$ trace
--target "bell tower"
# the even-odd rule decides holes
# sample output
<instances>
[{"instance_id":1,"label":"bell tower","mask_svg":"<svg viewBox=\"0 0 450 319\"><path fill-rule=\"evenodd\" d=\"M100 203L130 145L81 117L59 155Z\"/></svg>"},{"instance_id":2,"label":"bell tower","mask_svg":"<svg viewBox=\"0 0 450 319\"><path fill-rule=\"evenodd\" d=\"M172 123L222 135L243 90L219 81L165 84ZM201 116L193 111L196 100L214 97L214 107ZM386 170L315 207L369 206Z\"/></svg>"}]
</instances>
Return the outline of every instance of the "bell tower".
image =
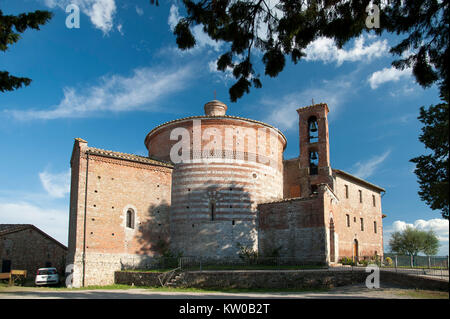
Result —
<instances>
[{"instance_id":1,"label":"bell tower","mask_svg":"<svg viewBox=\"0 0 450 319\"><path fill-rule=\"evenodd\" d=\"M297 111L299 115L300 154L299 158L300 180L301 197L308 196L316 192L319 184L326 183L332 188L333 184L332 172L330 163L329 144L329 136L327 115L329 111L327 104L322 103L300 108Z\"/></svg>"}]
</instances>

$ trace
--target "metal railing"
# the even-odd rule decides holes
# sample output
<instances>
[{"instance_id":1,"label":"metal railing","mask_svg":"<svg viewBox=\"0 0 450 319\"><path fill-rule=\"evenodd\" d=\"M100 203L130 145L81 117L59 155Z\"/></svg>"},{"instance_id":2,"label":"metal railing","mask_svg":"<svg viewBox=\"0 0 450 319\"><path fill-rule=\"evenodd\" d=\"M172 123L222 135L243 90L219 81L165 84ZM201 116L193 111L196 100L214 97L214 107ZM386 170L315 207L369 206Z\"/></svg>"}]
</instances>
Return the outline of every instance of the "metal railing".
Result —
<instances>
[{"instance_id":1,"label":"metal railing","mask_svg":"<svg viewBox=\"0 0 450 319\"><path fill-rule=\"evenodd\" d=\"M385 271L390 271L412 275L421 276L439 277L448 280L449 276L449 256L409 256L390 254L386 254L383 256L352 256L354 257L343 256L338 258L338 263L332 267L335 269L342 268L360 269L372 264L376 264L381 269Z\"/></svg>"},{"instance_id":2,"label":"metal railing","mask_svg":"<svg viewBox=\"0 0 450 319\"><path fill-rule=\"evenodd\" d=\"M304 260L293 257L256 257L250 258L228 257L224 258L198 257L189 257L180 257L180 266L183 271L194 271L217 270L286 270L309 269L328 268L324 263L317 263L307 262Z\"/></svg>"},{"instance_id":3,"label":"metal railing","mask_svg":"<svg viewBox=\"0 0 450 319\"><path fill-rule=\"evenodd\" d=\"M126 264L122 264L122 270L141 271L153 271L165 273L160 279L165 283L170 281L169 277L173 277L174 273L178 271L214 271L237 270L301 270L328 269L332 271L343 270L361 270L370 264L375 264L383 270L388 271L392 271L421 276L431 276L445 278L449 278L448 256L404 256L389 254L382 256L361 256L355 257L341 256L336 259L337 263L333 263L329 266L322 262L311 262L311 260L324 260L324 256L308 256L308 258L302 259L291 257L248 257L244 258L236 257L200 257L196 256L176 257L155 257L150 260L143 262L133 262Z\"/></svg>"}]
</instances>

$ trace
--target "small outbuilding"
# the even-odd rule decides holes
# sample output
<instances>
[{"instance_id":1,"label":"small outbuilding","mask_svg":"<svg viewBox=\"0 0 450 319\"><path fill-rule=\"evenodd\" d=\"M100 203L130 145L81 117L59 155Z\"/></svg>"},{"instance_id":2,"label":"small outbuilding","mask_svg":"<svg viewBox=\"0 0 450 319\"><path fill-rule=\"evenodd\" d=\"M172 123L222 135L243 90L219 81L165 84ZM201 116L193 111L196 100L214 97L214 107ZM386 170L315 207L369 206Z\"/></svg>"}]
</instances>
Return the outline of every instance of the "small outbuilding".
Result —
<instances>
[{"instance_id":1,"label":"small outbuilding","mask_svg":"<svg viewBox=\"0 0 450 319\"><path fill-rule=\"evenodd\" d=\"M67 247L62 244L44 232L33 225L29 224L0 224L0 251L1 273L7 273L14 269L27 270L28 277L33 277L36 273L37 269L45 267L53 267L57 268L60 274L64 274L67 251Z\"/></svg>"}]
</instances>

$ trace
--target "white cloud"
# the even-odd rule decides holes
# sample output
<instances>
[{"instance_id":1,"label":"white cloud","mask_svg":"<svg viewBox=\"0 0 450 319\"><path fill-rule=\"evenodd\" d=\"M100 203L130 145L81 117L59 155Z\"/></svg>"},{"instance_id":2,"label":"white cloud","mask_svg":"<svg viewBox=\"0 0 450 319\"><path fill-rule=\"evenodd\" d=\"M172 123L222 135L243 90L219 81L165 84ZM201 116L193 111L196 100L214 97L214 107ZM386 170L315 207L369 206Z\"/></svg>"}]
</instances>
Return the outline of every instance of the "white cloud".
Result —
<instances>
[{"instance_id":1,"label":"white cloud","mask_svg":"<svg viewBox=\"0 0 450 319\"><path fill-rule=\"evenodd\" d=\"M208 64L208 69L210 73L212 73L218 77L222 82L226 83L231 80L233 80L235 79L232 73L233 71L234 70L230 67L228 65L224 72L219 70L217 70L217 61L218 59L215 60L211 61Z\"/></svg>"},{"instance_id":2,"label":"white cloud","mask_svg":"<svg viewBox=\"0 0 450 319\"><path fill-rule=\"evenodd\" d=\"M130 77L126 77L119 75L103 76L99 81L98 85L83 88L79 90L69 87L64 88L64 98L55 106L40 110L33 109L25 110L6 110L5 113L10 115L19 120L42 119L77 118L91 116L103 112L120 112L140 110L153 110L157 109L156 102L172 93L186 88L193 73L190 67L184 67L171 70L159 68L143 68L135 69Z\"/></svg>"},{"instance_id":3,"label":"white cloud","mask_svg":"<svg viewBox=\"0 0 450 319\"><path fill-rule=\"evenodd\" d=\"M383 234L384 234L385 251L389 251L389 241L393 232L398 231L403 231L407 226L414 228L427 231L432 230L436 233L440 244L438 255L444 256L449 254L449 221L445 219L438 218L427 220L419 219L411 223L399 220L394 221L390 227L385 227Z\"/></svg>"},{"instance_id":4,"label":"white cloud","mask_svg":"<svg viewBox=\"0 0 450 319\"><path fill-rule=\"evenodd\" d=\"M32 224L67 246L68 231L69 209L58 209L38 206L28 202L19 201L15 202L7 200L0 199L0 223L7 224Z\"/></svg>"},{"instance_id":5,"label":"white cloud","mask_svg":"<svg viewBox=\"0 0 450 319\"><path fill-rule=\"evenodd\" d=\"M421 230L427 231L431 230L435 231L438 237L439 241L443 241L448 242L449 240L449 221L445 219L441 219L435 218L436 219L426 220L420 219L415 221L413 224L398 220L393 222L392 227L392 231L402 231L409 227Z\"/></svg>"},{"instance_id":6,"label":"white cloud","mask_svg":"<svg viewBox=\"0 0 450 319\"><path fill-rule=\"evenodd\" d=\"M141 8L137 6L134 8L136 9L136 13L140 16L142 16L144 14L144 10Z\"/></svg>"},{"instance_id":7,"label":"white cloud","mask_svg":"<svg viewBox=\"0 0 450 319\"><path fill-rule=\"evenodd\" d=\"M347 50L338 48L333 40L329 38L321 37L309 44L305 50L306 55L305 60L308 61L321 61L327 63L337 62L335 63L340 66L343 62L349 61L351 62L360 61L369 61L375 58L378 58L384 55L388 52L388 45L387 40L381 40L375 41L365 46L366 39L363 35L354 40L354 46ZM367 36L367 39L372 40L374 39Z\"/></svg>"},{"instance_id":8,"label":"white cloud","mask_svg":"<svg viewBox=\"0 0 450 319\"><path fill-rule=\"evenodd\" d=\"M170 8L170 10L168 20L168 24L170 28L170 30L174 30L178 22L181 18L181 17L179 14L178 8L177 6L172 4Z\"/></svg>"},{"instance_id":9,"label":"white cloud","mask_svg":"<svg viewBox=\"0 0 450 319\"><path fill-rule=\"evenodd\" d=\"M116 12L116 7L115 0L44 0L45 5L51 8L58 7L64 11L69 4L74 4L78 6L82 12L88 16L95 27L101 30L105 35L112 29L114 24L113 22L114 16Z\"/></svg>"},{"instance_id":10,"label":"white cloud","mask_svg":"<svg viewBox=\"0 0 450 319\"><path fill-rule=\"evenodd\" d=\"M53 174L45 170L44 172L40 172L39 175L40 180L44 188L51 197L59 198L63 197L70 192L70 177L71 173L70 170L62 173L57 173Z\"/></svg>"},{"instance_id":11,"label":"white cloud","mask_svg":"<svg viewBox=\"0 0 450 319\"><path fill-rule=\"evenodd\" d=\"M123 30L122 32L123 29L123 25L121 24L120 23L117 27L118 32L123 36L124 34Z\"/></svg>"},{"instance_id":12,"label":"white cloud","mask_svg":"<svg viewBox=\"0 0 450 319\"><path fill-rule=\"evenodd\" d=\"M354 169L352 170L354 175L364 179L369 177L373 175L373 174L380 164L384 162L390 154L392 152L389 150L378 156L375 156L371 158L366 162L358 162L354 165Z\"/></svg>"},{"instance_id":13,"label":"white cloud","mask_svg":"<svg viewBox=\"0 0 450 319\"><path fill-rule=\"evenodd\" d=\"M211 48L215 51L218 52L222 46L223 43L214 40L209 37L203 30L202 25L195 25L191 30L192 33L196 40L196 45L193 49L198 48L196 49ZM172 4L170 8L170 11L168 19L168 24L171 30L173 31L178 22L182 18L179 14L178 8L176 5Z\"/></svg>"},{"instance_id":14,"label":"white cloud","mask_svg":"<svg viewBox=\"0 0 450 319\"><path fill-rule=\"evenodd\" d=\"M374 89L378 88L381 84L388 82L396 82L400 80L401 78L410 77L412 73L411 69L409 68L402 70L397 69L393 67L389 67L391 68L385 68L379 71L374 72L368 79L371 88Z\"/></svg>"},{"instance_id":15,"label":"white cloud","mask_svg":"<svg viewBox=\"0 0 450 319\"><path fill-rule=\"evenodd\" d=\"M281 129L289 130L294 128L298 122L296 110L301 107L311 105L313 98L315 104L323 102L328 104L329 108L333 110L333 114L336 114L336 110L341 106L343 101L350 96L353 85L349 78L342 78L331 81L322 81L321 85L303 90L298 92L288 94L284 96L278 96L274 98L266 98L261 101L269 114L264 121L265 121L274 125Z\"/></svg>"}]
</instances>

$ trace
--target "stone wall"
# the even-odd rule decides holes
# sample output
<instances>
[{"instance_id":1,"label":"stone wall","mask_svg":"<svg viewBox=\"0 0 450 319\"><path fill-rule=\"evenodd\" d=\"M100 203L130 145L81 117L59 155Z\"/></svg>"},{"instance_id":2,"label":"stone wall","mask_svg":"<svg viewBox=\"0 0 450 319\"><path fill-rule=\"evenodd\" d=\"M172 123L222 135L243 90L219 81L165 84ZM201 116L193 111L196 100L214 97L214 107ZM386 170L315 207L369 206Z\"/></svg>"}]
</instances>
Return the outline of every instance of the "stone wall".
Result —
<instances>
[{"instance_id":1,"label":"stone wall","mask_svg":"<svg viewBox=\"0 0 450 319\"><path fill-rule=\"evenodd\" d=\"M182 272L176 283L176 287L185 288L224 289L274 289L291 288L306 289L329 288L348 285L356 283L363 283L368 275L363 271L342 271L342 272L323 270L300 271L290 270L289 271L281 270L275 271L256 270L252 271L212 271ZM160 286L158 278L159 273L137 272L115 272L115 284L120 284L142 286Z\"/></svg>"},{"instance_id":2,"label":"stone wall","mask_svg":"<svg viewBox=\"0 0 450 319\"><path fill-rule=\"evenodd\" d=\"M258 209L259 213L258 217L259 227L258 231L259 251L263 256L270 256L275 250L278 251L280 257L291 257L305 262L323 264L327 262L327 238L324 220L323 197L323 189L318 195L307 198L302 198L290 199L277 202L267 203L258 205Z\"/></svg>"},{"instance_id":3,"label":"stone wall","mask_svg":"<svg viewBox=\"0 0 450 319\"><path fill-rule=\"evenodd\" d=\"M267 270L256 271L208 271L186 272L182 273L176 283L176 287L187 288L222 289L307 289L330 288L355 284L364 284L369 273L362 269L356 269L352 270L289 270L265 271ZM382 289L384 285L398 285L399 287L416 289L448 291L448 281L432 278L425 278L387 271L381 271L380 276L380 286ZM141 286L161 286L158 277L162 273L136 272L115 272L115 283L119 284Z\"/></svg>"},{"instance_id":4,"label":"stone wall","mask_svg":"<svg viewBox=\"0 0 450 319\"><path fill-rule=\"evenodd\" d=\"M27 274L29 278L34 278L38 268L43 268L47 266L54 267L58 269L59 274L64 275L67 248L53 239L31 226L25 229L0 236L0 261L7 260L11 260L11 269L16 270L27 270Z\"/></svg>"},{"instance_id":5,"label":"stone wall","mask_svg":"<svg viewBox=\"0 0 450 319\"><path fill-rule=\"evenodd\" d=\"M114 284L131 285L138 286L153 287L157 287L161 286L160 280L157 278L162 275L162 273L156 272L135 272L119 271L114 272Z\"/></svg>"},{"instance_id":6,"label":"stone wall","mask_svg":"<svg viewBox=\"0 0 450 319\"><path fill-rule=\"evenodd\" d=\"M86 254L86 260L84 264L84 286L99 285L110 285L114 283L114 273L123 269L151 269L153 264L157 263L158 259L152 256L148 256L140 254L113 253L94 253L90 252ZM83 261L82 254L77 254L75 257L73 281L73 286L78 287L82 285L83 267Z\"/></svg>"},{"instance_id":7,"label":"stone wall","mask_svg":"<svg viewBox=\"0 0 450 319\"><path fill-rule=\"evenodd\" d=\"M243 221L239 220L229 221L217 221L210 221L190 222L171 224L171 240L171 250L183 252L183 256L188 256L217 258L238 257L238 253L239 249L238 244L257 250L257 240L258 236L256 228L256 221Z\"/></svg>"}]
</instances>

